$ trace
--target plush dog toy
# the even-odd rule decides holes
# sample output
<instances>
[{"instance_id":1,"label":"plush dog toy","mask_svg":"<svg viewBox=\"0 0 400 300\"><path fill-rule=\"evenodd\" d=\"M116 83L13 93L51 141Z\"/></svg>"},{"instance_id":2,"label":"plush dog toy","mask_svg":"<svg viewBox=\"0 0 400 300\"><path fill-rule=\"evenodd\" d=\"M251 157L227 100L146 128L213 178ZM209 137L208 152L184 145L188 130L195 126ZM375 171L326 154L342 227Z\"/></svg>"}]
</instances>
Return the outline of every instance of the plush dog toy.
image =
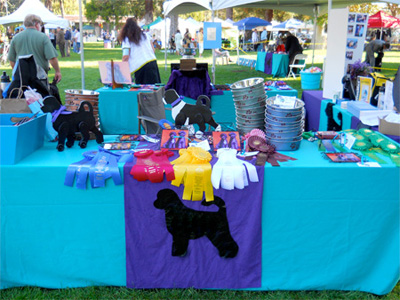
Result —
<instances>
[{"instance_id":1,"label":"plush dog toy","mask_svg":"<svg viewBox=\"0 0 400 300\"><path fill-rule=\"evenodd\" d=\"M218 212L197 211L189 208L184 205L176 193L170 189L162 189L157 194L157 200L153 203L156 208L165 210L166 224L167 229L173 238L172 249L172 256L185 256L187 251L188 244L190 239L197 239L206 236L218 250L220 257L229 258L233 258L237 255L239 248L237 244L233 239L230 233L226 212L225 202L220 197L214 197L214 201L207 202L203 199L202 205L208 206L215 203L219 208Z\"/></svg>"},{"instance_id":2,"label":"plush dog toy","mask_svg":"<svg viewBox=\"0 0 400 300\"><path fill-rule=\"evenodd\" d=\"M170 89L165 92L164 98L166 103L172 105L172 117L175 121L175 125L178 129L185 125L198 124L200 131L204 132L206 129L206 124L208 124L215 128L216 131L220 131L221 129L219 125L215 121L212 116L212 113L210 109L210 100L207 96L203 95L199 96L195 105L189 104L181 100L184 98L180 97L174 89Z\"/></svg>"},{"instance_id":3,"label":"plush dog toy","mask_svg":"<svg viewBox=\"0 0 400 300\"><path fill-rule=\"evenodd\" d=\"M93 115L93 107L88 101L82 101L77 112L69 112L65 111L65 107L60 104L54 96L49 96L44 98L43 102L44 106L41 108L44 113L50 112L53 117L53 127L58 133L58 140L57 151L63 151L64 149L65 140L67 140L66 145L69 148L74 145L75 137L75 132L81 132L82 136L82 140L78 143L81 148L86 148L90 135L89 131L93 132L96 137L96 142L100 144L104 141L102 133L95 127L95 119ZM85 106L89 106L89 111L85 111Z\"/></svg>"}]
</instances>

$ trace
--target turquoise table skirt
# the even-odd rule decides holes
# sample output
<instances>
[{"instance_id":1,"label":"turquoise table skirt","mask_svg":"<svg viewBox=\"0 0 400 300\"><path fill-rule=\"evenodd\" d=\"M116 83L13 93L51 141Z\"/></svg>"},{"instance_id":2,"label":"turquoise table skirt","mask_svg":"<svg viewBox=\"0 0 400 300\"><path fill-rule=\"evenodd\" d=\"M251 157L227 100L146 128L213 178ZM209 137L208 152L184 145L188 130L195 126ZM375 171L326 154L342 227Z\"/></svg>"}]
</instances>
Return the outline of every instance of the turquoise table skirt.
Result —
<instances>
[{"instance_id":1,"label":"turquoise table skirt","mask_svg":"<svg viewBox=\"0 0 400 300\"><path fill-rule=\"evenodd\" d=\"M262 284L257 290L360 290L380 295L390 292L399 280L400 226L399 169L389 163L379 168L362 168L352 164L333 164L322 158L316 143L303 141L299 151L284 153L299 160L281 163L281 167L266 166L262 207ZM124 188L109 181L105 188L81 190L63 185L67 165L82 159L82 151L77 145L61 153L57 152L55 143L46 143L43 147L15 165L1 167L1 288L20 286L37 286L47 288L63 288L93 286L126 286L124 206ZM97 144L90 140L87 150L96 150ZM106 136L106 141L113 141L116 136Z\"/></svg>"},{"instance_id":2,"label":"turquoise table skirt","mask_svg":"<svg viewBox=\"0 0 400 300\"><path fill-rule=\"evenodd\" d=\"M286 54L276 54L274 53L272 57L272 67L270 71L269 70L265 70L265 61L267 53L265 52L257 52L256 70L259 71L263 72L267 74L271 74L274 77L286 77L288 73L289 60L289 56Z\"/></svg>"},{"instance_id":3,"label":"turquoise table skirt","mask_svg":"<svg viewBox=\"0 0 400 300\"><path fill-rule=\"evenodd\" d=\"M130 91L126 88L122 89L101 88L97 90L99 93L99 110L101 130L104 134L134 134L138 133L138 121L137 116L138 112L137 97L138 91ZM235 108L231 91L223 91L223 95L211 95L211 110L215 113L214 118L217 123L230 123L236 126L236 121ZM298 91L294 89L288 90L279 90L271 86L271 90L267 92L267 97L277 96L278 94L286 96L298 96ZM169 121L173 122L171 111L167 110L166 117ZM195 100L185 97L184 101L194 104Z\"/></svg>"}]
</instances>

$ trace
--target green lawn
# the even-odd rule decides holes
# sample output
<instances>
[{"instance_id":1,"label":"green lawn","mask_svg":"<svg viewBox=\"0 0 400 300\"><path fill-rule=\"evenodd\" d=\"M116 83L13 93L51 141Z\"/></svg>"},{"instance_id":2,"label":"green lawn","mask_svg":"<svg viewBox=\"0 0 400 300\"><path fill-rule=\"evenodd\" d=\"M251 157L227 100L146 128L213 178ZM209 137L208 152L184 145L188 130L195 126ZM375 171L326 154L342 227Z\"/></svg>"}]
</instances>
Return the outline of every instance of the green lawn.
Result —
<instances>
[{"instance_id":1,"label":"green lawn","mask_svg":"<svg viewBox=\"0 0 400 300\"><path fill-rule=\"evenodd\" d=\"M102 43L89 43L85 45L85 61L84 65L85 73L85 89L96 89L102 86L98 69L98 60L121 60L121 48L109 49L104 49ZM300 78L295 79L291 78L280 78L274 79L270 76L250 68L231 63L228 65L216 65L215 84L229 84L246 78L257 77L262 77L268 80L285 80L291 86L299 91L299 98L302 92L301 87ZM67 89L81 89L81 68L80 55L71 52L71 57L59 58L60 65L63 78L58 86L60 91L61 97L64 98L64 91ZM177 63L181 58L175 54L168 53L168 59L167 70L165 67L164 53L158 50L156 54L161 77L163 83L167 83L170 73L170 63ZM385 53L383 61L383 68L396 69L400 62L400 51L391 51ZM316 50L315 54L314 65L318 67L322 68L323 60L326 54L326 50ZM211 50L206 50L202 59L197 58L197 62L205 62L209 63L209 71L211 76L212 57ZM311 62L312 50L305 50L305 54L308 54L307 67L311 66ZM241 56L256 59L256 52L250 52L250 54L240 54ZM381 73L392 77L396 71L385 71ZM231 51L232 58L236 61L236 51ZM1 67L1 70L7 70L10 74L10 67ZM50 80L54 73L50 71Z\"/></svg>"},{"instance_id":2,"label":"green lawn","mask_svg":"<svg viewBox=\"0 0 400 300\"><path fill-rule=\"evenodd\" d=\"M230 299L315 299L324 299L328 300L337 299L391 299L396 300L400 299L400 283L395 288L390 294L380 297L365 293L359 292L324 291L319 292L315 291L285 292L280 291L272 292L224 291L208 291L192 289L178 289L132 290L121 287L93 287L70 289L62 289L52 290L33 287L13 288L0 291L1 299L105 299ZM91 43L85 45L85 89L96 89L102 86L99 80L99 74L97 60L121 60L121 49L103 49L102 43ZM63 77L59 87L63 99L65 89L81 89L81 73L80 56L72 52L70 58L59 58ZM263 77L270 81L272 76L267 76L263 73L251 69L247 67L239 66L231 63L230 65L216 65L216 84L232 83L239 80L252 77ZM383 68L397 69L400 61L400 52L391 51L385 54ZM167 82L170 74L170 68L164 69L164 53L157 51L157 57L163 84ZM300 79L289 79L279 78L279 80L286 80L290 86L299 90L299 97L301 97L301 88ZM325 55L324 51L320 50L315 53L315 65L322 68L323 59ZM211 51L205 51L204 57L197 62L208 62L211 72ZM173 54L168 54L168 64L179 61L180 57ZM304 52L309 55L307 67L311 65L311 49ZM383 71L387 75L393 75L395 71ZM256 53L247 55L252 58L256 58ZM10 68L2 67L1 70L7 70L9 74ZM235 60L235 53L230 54ZM49 77L52 78L52 72Z\"/></svg>"}]
</instances>

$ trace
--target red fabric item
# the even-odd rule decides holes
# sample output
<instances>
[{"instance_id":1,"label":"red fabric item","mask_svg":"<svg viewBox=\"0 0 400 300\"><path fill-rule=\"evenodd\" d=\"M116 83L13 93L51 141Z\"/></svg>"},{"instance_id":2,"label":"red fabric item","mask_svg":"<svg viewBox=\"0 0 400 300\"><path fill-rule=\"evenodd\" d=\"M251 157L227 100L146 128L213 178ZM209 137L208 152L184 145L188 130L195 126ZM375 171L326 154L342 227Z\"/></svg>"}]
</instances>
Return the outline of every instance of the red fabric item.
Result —
<instances>
[{"instance_id":1,"label":"red fabric item","mask_svg":"<svg viewBox=\"0 0 400 300\"><path fill-rule=\"evenodd\" d=\"M368 28L395 28L400 27L400 19L399 19L388 14L382 11L380 11L375 14L369 17L368 22Z\"/></svg>"},{"instance_id":2,"label":"red fabric item","mask_svg":"<svg viewBox=\"0 0 400 300\"><path fill-rule=\"evenodd\" d=\"M165 171L166 177L169 182L175 179L173 168L168 159L169 157L173 156L173 152L166 150L155 151L151 150L145 150L143 151L139 151L134 153L134 155L137 159L136 164L132 168L130 173L135 179L139 181L143 181L148 180L154 183L159 183L163 181L163 175Z\"/></svg>"},{"instance_id":3,"label":"red fabric item","mask_svg":"<svg viewBox=\"0 0 400 300\"><path fill-rule=\"evenodd\" d=\"M286 52L285 47L282 43L281 45L278 45L276 49L276 52Z\"/></svg>"}]
</instances>

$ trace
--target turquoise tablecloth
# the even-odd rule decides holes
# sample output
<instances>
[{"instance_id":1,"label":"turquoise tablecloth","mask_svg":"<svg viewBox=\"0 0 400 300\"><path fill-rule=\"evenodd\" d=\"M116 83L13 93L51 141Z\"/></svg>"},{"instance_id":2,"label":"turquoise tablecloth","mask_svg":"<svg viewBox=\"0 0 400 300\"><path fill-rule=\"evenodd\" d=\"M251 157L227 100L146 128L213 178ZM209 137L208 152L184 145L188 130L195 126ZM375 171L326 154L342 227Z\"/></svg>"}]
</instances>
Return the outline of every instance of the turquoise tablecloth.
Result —
<instances>
[{"instance_id":1,"label":"turquoise tablecloth","mask_svg":"<svg viewBox=\"0 0 400 300\"><path fill-rule=\"evenodd\" d=\"M286 77L288 72L289 60L289 56L286 54L276 54L274 53L272 57L272 69L270 74L274 77ZM265 64L266 52L257 52L256 70L263 72L265 72Z\"/></svg>"},{"instance_id":2,"label":"turquoise tablecloth","mask_svg":"<svg viewBox=\"0 0 400 300\"><path fill-rule=\"evenodd\" d=\"M363 168L350 164L333 164L322 158L316 144L303 141L299 151L284 153L299 160L283 163L278 167L265 166L265 172L262 216L262 282L260 290L358 290L379 294L389 293L399 279L400 215L399 169L388 163L380 168ZM51 288L62 288L101 285L126 286L125 263L124 186L116 186L110 180L105 188L81 190L63 185L67 165L82 159L82 150L76 146L61 153L57 152L55 143L45 143L45 146L14 166L1 166L1 288L30 285ZM90 140L87 150L95 150L98 144ZM116 137L107 136L108 142Z\"/></svg>"},{"instance_id":3,"label":"turquoise tablecloth","mask_svg":"<svg viewBox=\"0 0 400 300\"><path fill-rule=\"evenodd\" d=\"M130 91L126 88L122 89L101 88L97 90L99 93L99 112L101 129L104 134L133 134L138 133L138 123L137 116L138 112L137 101L137 93L140 91ZM217 122L237 124L236 123L235 109L231 91L224 91L222 95L215 95L211 96L211 110L215 113L214 117ZM278 90L277 88L271 87L271 91L267 91L267 97L275 96L278 94L288 96L296 96L297 98L298 93L296 89L286 90ZM171 112L167 110L166 112L166 116L168 120L172 121ZM185 101L194 105L195 100L185 97Z\"/></svg>"}]
</instances>

